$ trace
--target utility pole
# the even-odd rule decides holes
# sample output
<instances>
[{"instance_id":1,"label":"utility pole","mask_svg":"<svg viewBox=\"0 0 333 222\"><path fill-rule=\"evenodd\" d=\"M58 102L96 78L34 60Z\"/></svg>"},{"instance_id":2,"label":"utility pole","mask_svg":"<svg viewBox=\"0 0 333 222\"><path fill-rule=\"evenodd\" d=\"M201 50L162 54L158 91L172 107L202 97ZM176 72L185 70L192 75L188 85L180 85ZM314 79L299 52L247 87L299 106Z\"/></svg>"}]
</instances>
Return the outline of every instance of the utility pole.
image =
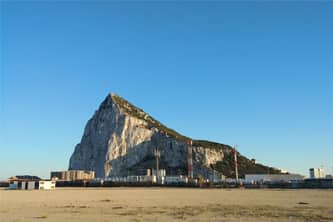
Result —
<instances>
[{"instance_id":1,"label":"utility pole","mask_svg":"<svg viewBox=\"0 0 333 222\"><path fill-rule=\"evenodd\" d=\"M238 179L239 181L238 176L238 169L237 154L237 149L238 145L235 145L234 148L234 162L235 168L236 180L236 184L238 184Z\"/></svg>"},{"instance_id":2,"label":"utility pole","mask_svg":"<svg viewBox=\"0 0 333 222\"><path fill-rule=\"evenodd\" d=\"M192 140L190 140L188 144L188 177L189 179L193 179L193 168L192 153Z\"/></svg>"},{"instance_id":3,"label":"utility pole","mask_svg":"<svg viewBox=\"0 0 333 222\"><path fill-rule=\"evenodd\" d=\"M159 164L160 152L157 147L154 151L155 160L156 166L156 175L157 183L159 183Z\"/></svg>"}]
</instances>

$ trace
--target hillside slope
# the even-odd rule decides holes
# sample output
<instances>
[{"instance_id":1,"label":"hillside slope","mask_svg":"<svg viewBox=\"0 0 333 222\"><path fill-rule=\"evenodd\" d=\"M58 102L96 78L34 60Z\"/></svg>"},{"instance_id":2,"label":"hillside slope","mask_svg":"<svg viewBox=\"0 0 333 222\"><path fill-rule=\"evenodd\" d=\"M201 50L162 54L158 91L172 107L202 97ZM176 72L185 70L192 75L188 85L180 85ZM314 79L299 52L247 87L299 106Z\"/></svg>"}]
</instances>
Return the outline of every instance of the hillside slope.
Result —
<instances>
[{"instance_id":1,"label":"hillside slope","mask_svg":"<svg viewBox=\"0 0 333 222\"><path fill-rule=\"evenodd\" d=\"M145 174L147 168L154 168L154 159L153 152L156 147L161 151L161 156L160 167L166 169L168 175L187 174L187 149L188 143L191 139L167 127L147 114L141 109L133 105L126 100L115 94L109 94L89 121L86 126L81 141L75 148L74 152L70 158L69 169L94 170L98 177L136 175L141 175ZM232 148L230 146L213 142L200 140L193 140L193 156L194 176L201 175L208 178L217 172L229 177L235 177ZM238 153L239 173L241 177L246 173L280 173L277 169L257 164Z\"/></svg>"}]
</instances>

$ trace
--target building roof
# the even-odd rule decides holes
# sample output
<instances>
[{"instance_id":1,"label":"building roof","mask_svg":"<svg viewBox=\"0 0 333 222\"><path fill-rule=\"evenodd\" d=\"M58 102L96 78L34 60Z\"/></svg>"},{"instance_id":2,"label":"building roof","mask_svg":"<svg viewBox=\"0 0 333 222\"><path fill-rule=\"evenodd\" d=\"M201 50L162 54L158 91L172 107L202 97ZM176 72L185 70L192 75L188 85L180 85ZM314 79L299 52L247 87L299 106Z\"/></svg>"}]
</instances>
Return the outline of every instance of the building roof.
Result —
<instances>
[{"instance_id":1,"label":"building roof","mask_svg":"<svg viewBox=\"0 0 333 222\"><path fill-rule=\"evenodd\" d=\"M41 178L37 176L27 175L15 175L17 176L13 176L8 179L10 180L41 180Z\"/></svg>"}]
</instances>

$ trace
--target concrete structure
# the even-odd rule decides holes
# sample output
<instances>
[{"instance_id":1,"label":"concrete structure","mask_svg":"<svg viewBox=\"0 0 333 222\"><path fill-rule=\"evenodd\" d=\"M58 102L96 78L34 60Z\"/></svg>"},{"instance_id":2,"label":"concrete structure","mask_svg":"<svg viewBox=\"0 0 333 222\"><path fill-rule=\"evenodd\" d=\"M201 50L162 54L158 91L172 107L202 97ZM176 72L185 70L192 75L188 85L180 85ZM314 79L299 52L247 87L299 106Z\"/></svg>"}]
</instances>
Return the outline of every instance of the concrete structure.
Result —
<instances>
[{"instance_id":1,"label":"concrete structure","mask_svg":"<svg viewBox=\"0 0 333 222\"><path fill-rule=\"evenodd\" d=\"M39 181L38 184L38 189L41 190L54 190L56 186L56 181Z\"/></svg>"},{"instance_id":2,"label":"concrete structure","mask_svg":"<svg viewBox=\"0 0 333 222\"><path fill-rule=\"evenodd\" d=\"M109 177L102 179L97 179L94 181L103 181L103 183L106 182L121 183L130 183L128 184L134 183L138 183L149 184L149 183L153 184L157 183L157 177L153 175L154 176L136 176L118 177ZM164 179L163 180L164 182Z\"/></svg>"},{"instance_id":3,"label":"concrete structure","mask_svg":"<svg viewBox=\"0 0 333 222\"><path fill-rule=\"evenodd\" d=\"M51 172L51 174L50 178L54 180L68 181L83 180L91 180L95 178L95 174L94 171L73 170L68 170L70 171L59 171Z\"/></svg>"},{"instance_id":4,"label":"concrete structure","mask_svg":"<svg viewBox=\"0 0 333 222\"><path fill-rule=\"evenodd\" d=\"M313 179L325 178L325 174L323 169L321 168L310 168L309 170L310 178Z\"/></svg>"},{"instance_id":5,"label":"concrete structure","mask_svg":"<svg viewBox=\"0 0 333 222\"><path fill-rule=\"evenodd\" d=\"M35 189L36 183L39 183L35 181L22 181L17 183L21 183L19 186L20 189L23 190L31 190Z\"/></svg>"},{"instance_id":6,"label":"concrete structure","mask_svg":"<svg viewBox=\"0 0 333 222\"><path fill-rule=\"evenodd\" d=\"M13 176L8 179L9 183L8 189L13 189L26 190L30 190L37 189L37 183L42 179L36 176L26 175L16 175L18 176Z\"/></svg>"},{"instance_id":7,"label":"concrete structure","mask_svg":"<svg viewBox=\"0 0 333 222\"><path fill-rule=\"evenodd\" d=\"M302 181L304 180L304 176L296 174L246 174L245 177L245 182L248 183L287 183L293 181Z\"/></svg>"},{"instance_id":8,"label":"concrete structure","mask_svg":"<svg viewBox=\"0 0 333 222\"><path fill-rule=\"evenodd\" d=\"M186 184L188 183L188 178L184 176L180 175L181 176L166 176L165 179L165 184L169 185L173 185Z\"/></svg>"},{"instance_id":9,"label":"concrete structure","mask_svg":"<svg viewBox=\"0 0 333 222\"><path fill-rule=\"evenodd\" d=\"M15 189L22 190L32 190L36 189L41 190L51 190L55 189L56 185L56 182L54 181L46 181L42 180L38 181L28 181L19 180L15 181L11 181L9 185L8 189L13 190L17 190Z\"/></svg>"}]
</instances>

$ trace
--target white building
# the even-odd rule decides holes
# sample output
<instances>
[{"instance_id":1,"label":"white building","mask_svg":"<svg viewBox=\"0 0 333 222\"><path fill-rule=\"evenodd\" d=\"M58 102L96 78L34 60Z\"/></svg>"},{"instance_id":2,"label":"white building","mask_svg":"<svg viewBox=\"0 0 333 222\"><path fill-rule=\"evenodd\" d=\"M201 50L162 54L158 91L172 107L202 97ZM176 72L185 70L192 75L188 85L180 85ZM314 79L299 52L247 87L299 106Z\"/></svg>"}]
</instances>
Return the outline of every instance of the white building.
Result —
<instances>
[{"instance_id":1,"label":"white building","mask_svg":"<svg viewBox=\"0 0 333 222\"><path fill-rule=\"evenodd\" d=\"M261 183L265 182L272 183L284 183L292 181L299 181L304 180L304 176L296 174L246 174L245 177L245 182L248 183Z\"/></svg>"},{"instance_id":2,"label":"white building","mask_svg":"<svg viewBox=\"0 0 333 222\"><path fill-rule=\"evenodd\" d=\"M41 190L51 190L55 189L56 185L56 182L54 181L45 181L42 180L38 181L11 181L9 185L8 189L13 190L19 189L20 190L32 190L36 189Z\"/></svg>"},{"instance_id":3,"label":"white building","mask_svg":"<svg viewBox=\"0 0 333 222\"><path fill-rule=\"evenodd\" d=\"M38 181L38 189L41 190L54 190L56 186L56 181Z\"/></svg>"},{"instance_id":4,"label":"white building","mask_svg":"<svg viewBox=\"0 0 333 222\"><path fill-rule=\"evenodd\" d=\"M325 178L325 174L323 169L321 168L310 168L309 170L310 178L312 179Z\"/></svg>"}]
</instances>

